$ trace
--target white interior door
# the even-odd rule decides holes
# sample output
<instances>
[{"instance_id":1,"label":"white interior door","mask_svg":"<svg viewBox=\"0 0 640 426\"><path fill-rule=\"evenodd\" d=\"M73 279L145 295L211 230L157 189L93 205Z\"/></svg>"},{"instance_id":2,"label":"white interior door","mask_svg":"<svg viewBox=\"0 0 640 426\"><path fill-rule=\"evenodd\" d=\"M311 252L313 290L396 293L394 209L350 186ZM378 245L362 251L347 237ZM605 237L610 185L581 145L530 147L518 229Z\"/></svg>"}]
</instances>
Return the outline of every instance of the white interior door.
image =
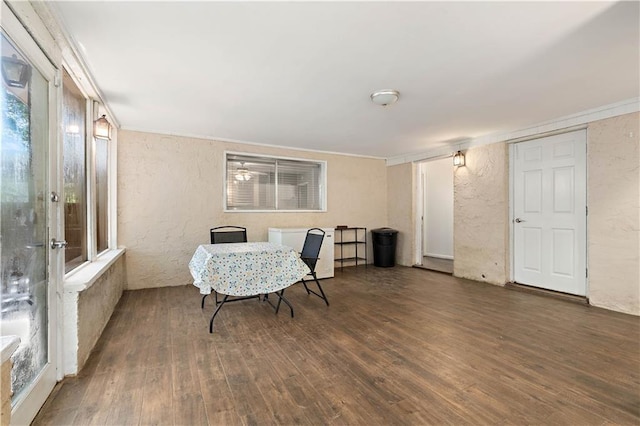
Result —
<instances>
[{"instance_id":1,"label":"white interior door","mask_svg":"<svg viewBox=\"0 0 640 426\"><path fill-rule=\"evenodd\" d=\"M48 396L56 382L56 290L59 279L60 250L51 250L48 241L56 236L59 207L50 201L51 182L55 181L57 144L55 69L3 1L2 6L2 33L0 37L3 70L1 99L2 121L0 193L1 217L0 273L2 280L1 319L1 335L18 335L21 344L12 356L12 424L29 424Z\"/></svg>"},{"instance_id":2,"label":"white interior door","mask_svg":"<svg viewBox=\"0 0 640 426\"><path fill-rule=\"evenodd\" d=\"M573 132L515 144L513 160L514 172L513 224L514 236L514 280L519 283L571 294L586 296L586 130Z\"/></svg>"}]
</instances>

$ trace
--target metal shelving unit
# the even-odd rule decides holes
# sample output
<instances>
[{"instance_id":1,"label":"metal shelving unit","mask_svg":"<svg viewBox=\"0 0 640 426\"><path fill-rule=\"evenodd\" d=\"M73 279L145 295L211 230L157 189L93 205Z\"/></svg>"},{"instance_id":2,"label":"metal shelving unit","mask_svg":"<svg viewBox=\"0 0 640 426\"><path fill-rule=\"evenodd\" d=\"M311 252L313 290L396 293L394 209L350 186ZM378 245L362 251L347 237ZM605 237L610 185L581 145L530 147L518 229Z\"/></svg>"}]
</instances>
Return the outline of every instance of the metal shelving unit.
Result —
<instances>
[{"instance_id":1,"label":"metal shelving unit","mask_svg":"<svg viewBox=\"0 0 640 426\"><path fill-rule=\"evenodd\" d=\"M367 265L367 228L357 227L349 227L347 228L335 228L335 246L339 247L339 256L334 259L335 262L339 262L341 271L345 262L355 262L355 266L362 264ZM349 250L349 255L345 258L345 247L353 245L354 250ZM347 238L345 241L345 233ZM353 257L351 254L353 251Z\"/></svg>"}]
</instances>

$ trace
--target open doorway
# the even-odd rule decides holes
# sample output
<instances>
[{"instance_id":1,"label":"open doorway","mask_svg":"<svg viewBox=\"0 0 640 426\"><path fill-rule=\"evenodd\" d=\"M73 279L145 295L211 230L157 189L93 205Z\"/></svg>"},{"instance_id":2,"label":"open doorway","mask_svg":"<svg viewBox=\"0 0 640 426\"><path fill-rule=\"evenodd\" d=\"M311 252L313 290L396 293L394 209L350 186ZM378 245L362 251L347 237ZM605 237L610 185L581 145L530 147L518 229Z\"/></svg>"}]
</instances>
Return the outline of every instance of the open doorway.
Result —
<instances>
[{"instance_id":1,"label":"open doorway","mask_svg":"<svg viewBox=\"0 0 640 426\"><path fill-rule=\"evenodd\" d=\"M422 202L418 208L422 210L420 215L422 224L420 251L421 255L418 259L418 266L427 269L452 274L453 270L453 168L450 156L448 157L423 162L419 164L419 173L422 191Z\"/></svg>"}]
</instances>

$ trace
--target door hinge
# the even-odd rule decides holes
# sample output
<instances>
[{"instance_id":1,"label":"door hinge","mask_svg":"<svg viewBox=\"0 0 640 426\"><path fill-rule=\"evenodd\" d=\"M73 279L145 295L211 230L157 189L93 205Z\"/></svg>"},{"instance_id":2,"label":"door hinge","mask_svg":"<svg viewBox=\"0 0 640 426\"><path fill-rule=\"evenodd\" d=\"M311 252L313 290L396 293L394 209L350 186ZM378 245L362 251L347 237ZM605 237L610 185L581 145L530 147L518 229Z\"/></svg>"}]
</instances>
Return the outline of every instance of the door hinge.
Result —
<instances>
[{"instance_id":1,"label":"door hinge","mask_svg":"<svg viewBox=\"0 0 640 426\"><path fill-rule=\"evenodd\" d=\"M586 214L587 217L588 215L588 206L585 206Z\"/></svg>"},{"instance_id":2,"label":"door hinge","mask_svg":"<svg viewBox=\"0 0 640 426\"><path fill-rule=\"evenodd\" d=\"M57 69L54 75L54 85L55 87L59 87L61 82L61 76L59 71Z\"/></svg>"},{"instance_id":3,"label":"door hinge","mask_svg":"<svg viewBox=\"0 0 640 426\"><path fill-rule=\"evenodd\" d=\"M585 268L585 277L588 278L588 268Z\"/></svg>"}]
</instances>

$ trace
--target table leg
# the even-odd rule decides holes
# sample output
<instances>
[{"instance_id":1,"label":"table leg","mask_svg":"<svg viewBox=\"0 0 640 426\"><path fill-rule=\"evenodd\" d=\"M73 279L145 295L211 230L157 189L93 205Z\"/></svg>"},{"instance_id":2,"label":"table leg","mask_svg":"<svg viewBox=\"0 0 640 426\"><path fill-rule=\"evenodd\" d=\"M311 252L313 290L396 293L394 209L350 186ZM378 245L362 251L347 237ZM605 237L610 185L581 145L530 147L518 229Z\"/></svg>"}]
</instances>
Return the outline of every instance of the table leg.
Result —
<instances>
[{"instance_id":1,"label":"table leg","mask_svg":"<svg viewBox=\"0 0 640 426\"><path fill-rule=\"evenodd\" d=\"M213 324L215 317L221 308L227 300L229 296L230 295L225 295L223 299L217 307L212 316L210 321L209 332L212 333L213 333Z\"/></svg>"},{"instance_id":2,"label":"table leg","mask_svg":"<svg viewBox=\"0 0 640 426\"><path fill-rule=\"evenodd\" d=\"M286 298L284 298L284 290L286 289L282 289L280 293L276 292L275 292L277 296L278 294L279 299L276 308L276 314L278 313L281 302L284 301L289 307L291 311L291 315L292 319L294 316L294 312L292 306Z\"/></svg>"}]
</instances>

